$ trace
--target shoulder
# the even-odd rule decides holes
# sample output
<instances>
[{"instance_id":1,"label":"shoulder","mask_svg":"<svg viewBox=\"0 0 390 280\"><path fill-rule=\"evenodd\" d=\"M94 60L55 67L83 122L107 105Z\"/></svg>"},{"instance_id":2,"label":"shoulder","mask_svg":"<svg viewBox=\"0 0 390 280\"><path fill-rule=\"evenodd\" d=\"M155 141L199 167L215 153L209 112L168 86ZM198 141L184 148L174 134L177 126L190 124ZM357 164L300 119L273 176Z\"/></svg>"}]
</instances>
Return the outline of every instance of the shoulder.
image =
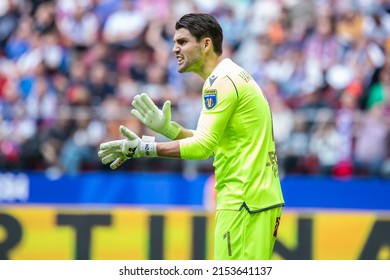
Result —
<instances>
[{"instance_id":1,"label":"shoulder","mask_svg":"<svg viewBox=\"0 0 390 280\"><path fill-rule=\"evenodd\" d=\"M225 58L219 63L215 69L211 74L206 80L204 85L206 89L207 88L215 87L220 88L224 88L232 86L239 81L235 81L240 77L240 73L244 70L229 58Z\"/></svg>"}]
</instances>

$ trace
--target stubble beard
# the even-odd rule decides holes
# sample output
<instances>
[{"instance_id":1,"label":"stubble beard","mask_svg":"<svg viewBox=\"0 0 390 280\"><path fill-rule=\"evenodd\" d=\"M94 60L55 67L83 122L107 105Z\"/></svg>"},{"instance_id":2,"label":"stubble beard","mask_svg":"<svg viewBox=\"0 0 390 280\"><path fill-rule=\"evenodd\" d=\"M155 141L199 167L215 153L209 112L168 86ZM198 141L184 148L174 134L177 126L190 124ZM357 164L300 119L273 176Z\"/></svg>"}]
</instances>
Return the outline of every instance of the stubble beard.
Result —
<instances>
[{"instance_id":1,"label":"stubble beard","mask_svg":"<svg viewBox=\"0 0 390 280\"><path fill-rule=\"evenodd\" d=\"M190 72L197 73L198 71L199 59L193 59L191 60L185 59L184 64L180 65L179 64L178 72L181 73L186 73Z\"/></svg>"},{"instance_id":2,"label":"stubble beard","mask_svg":"<svg viewBox=\"0 0 390 280\"><path fill-rule=\"evenodd\" d=\"M178 66L178 72L181 73L191 72L191 70L190 69L192 64L185 58L184 61L184 63Z\"/></svg>"},{"instance_id":3,"label":"stubble beard","mask_svg":"<svg viewBox=\"0 0 390 280\"><path fill-rule=\"evenodd\" d=\"M178 72L181 73L185 73L189 72L198 73L200 68L201 60L201 52L199 48L198 48L196 52L192 53L189 57L184 57L184 63L181 65L179 65Z\"/></svg>"}]
</instances>

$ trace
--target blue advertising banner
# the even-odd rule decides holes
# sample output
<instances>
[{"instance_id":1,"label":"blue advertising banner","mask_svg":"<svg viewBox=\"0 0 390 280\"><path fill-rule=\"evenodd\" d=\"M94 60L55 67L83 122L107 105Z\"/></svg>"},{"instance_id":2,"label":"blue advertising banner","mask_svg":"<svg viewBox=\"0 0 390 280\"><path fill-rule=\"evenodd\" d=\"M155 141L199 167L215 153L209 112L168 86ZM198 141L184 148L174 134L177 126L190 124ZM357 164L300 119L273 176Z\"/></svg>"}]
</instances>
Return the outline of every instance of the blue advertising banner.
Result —
<instances>
[{"instance_id":1,"label":"blue advertising banner","mask_svg":"<svg viewBox=\"0 0 390 280\"><path fill-rule=\"evenodd\" d=\"M50 177L43 173L0 173L0 202L5 203L9 202L16 203L43 203L66 204L81 203L104 204L139 204L196 205L202 205L203 188L208 176L204 174L193 179L187 179L179 174L125 173L115 172L117 173L86 173L81 175L71 176L66 175L55 178Z\"/></svg>"},{"instance_id":2,"label":"blue advertising banner","mask_svg":"<svg viewBox=\"0 0 390 280\"><path fill-rule=\"evenodd\" d=\"M193 178L186 178L182 174L164 173L134 173L112 172L86 173L75 176L64 175L57 177L49 176L45 173L23 172L16 173L0 172L0 204L20 204L98 204L165 205L203 207L206 187L210 174L201 174ZM287 207L298 208L332 208L347 209L390 210L390 180L375 178L364 178L343 180L327 177L289 176L282 179L282 186Z\"/></svg>"}]
</instances>

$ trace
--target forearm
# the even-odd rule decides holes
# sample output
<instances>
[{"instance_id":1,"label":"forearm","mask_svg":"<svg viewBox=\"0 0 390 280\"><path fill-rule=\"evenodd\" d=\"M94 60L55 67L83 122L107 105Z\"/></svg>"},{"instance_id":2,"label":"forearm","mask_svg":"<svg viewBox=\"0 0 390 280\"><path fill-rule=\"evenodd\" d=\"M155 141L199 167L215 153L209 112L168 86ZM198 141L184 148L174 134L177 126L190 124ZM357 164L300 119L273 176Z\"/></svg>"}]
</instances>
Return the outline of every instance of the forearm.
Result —
<instances>
[{"instance_id":1,"label":"forearm","mask_svg":"<svg viewBox=\"0 0 390 280\"><path fill-rule=\"evenodd\" d=\"M180 153L180 146L179 141L173 141L169 142L162 142L156 143L157 155L158 157L177 158L181 158Z\"/></svg>"}]
</instances>

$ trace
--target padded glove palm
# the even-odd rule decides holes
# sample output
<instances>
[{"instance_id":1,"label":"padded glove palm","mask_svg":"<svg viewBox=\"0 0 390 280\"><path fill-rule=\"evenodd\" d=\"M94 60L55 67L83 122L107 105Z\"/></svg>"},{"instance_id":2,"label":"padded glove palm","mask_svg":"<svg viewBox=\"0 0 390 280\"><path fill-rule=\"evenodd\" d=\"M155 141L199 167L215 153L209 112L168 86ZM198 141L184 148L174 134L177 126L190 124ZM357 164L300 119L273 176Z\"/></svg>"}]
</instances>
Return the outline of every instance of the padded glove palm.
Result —
<instances>
[{"instance_id":1,"label":"padded glove palm","mask_svg":"<svg viewBox=\"0 0 390 280\"><path fill-rule=\"evenodd\" d=\"M146 93L142 93L141 95L136 95L132 103L135 109L130 112L145 125L154 131L161 134L170 139L174 140L178 135L180 131L181 126L175 122L171 121L171 101L166 101L163 106L162 111L157 107Z\"/></svg>"}]
</instances>

